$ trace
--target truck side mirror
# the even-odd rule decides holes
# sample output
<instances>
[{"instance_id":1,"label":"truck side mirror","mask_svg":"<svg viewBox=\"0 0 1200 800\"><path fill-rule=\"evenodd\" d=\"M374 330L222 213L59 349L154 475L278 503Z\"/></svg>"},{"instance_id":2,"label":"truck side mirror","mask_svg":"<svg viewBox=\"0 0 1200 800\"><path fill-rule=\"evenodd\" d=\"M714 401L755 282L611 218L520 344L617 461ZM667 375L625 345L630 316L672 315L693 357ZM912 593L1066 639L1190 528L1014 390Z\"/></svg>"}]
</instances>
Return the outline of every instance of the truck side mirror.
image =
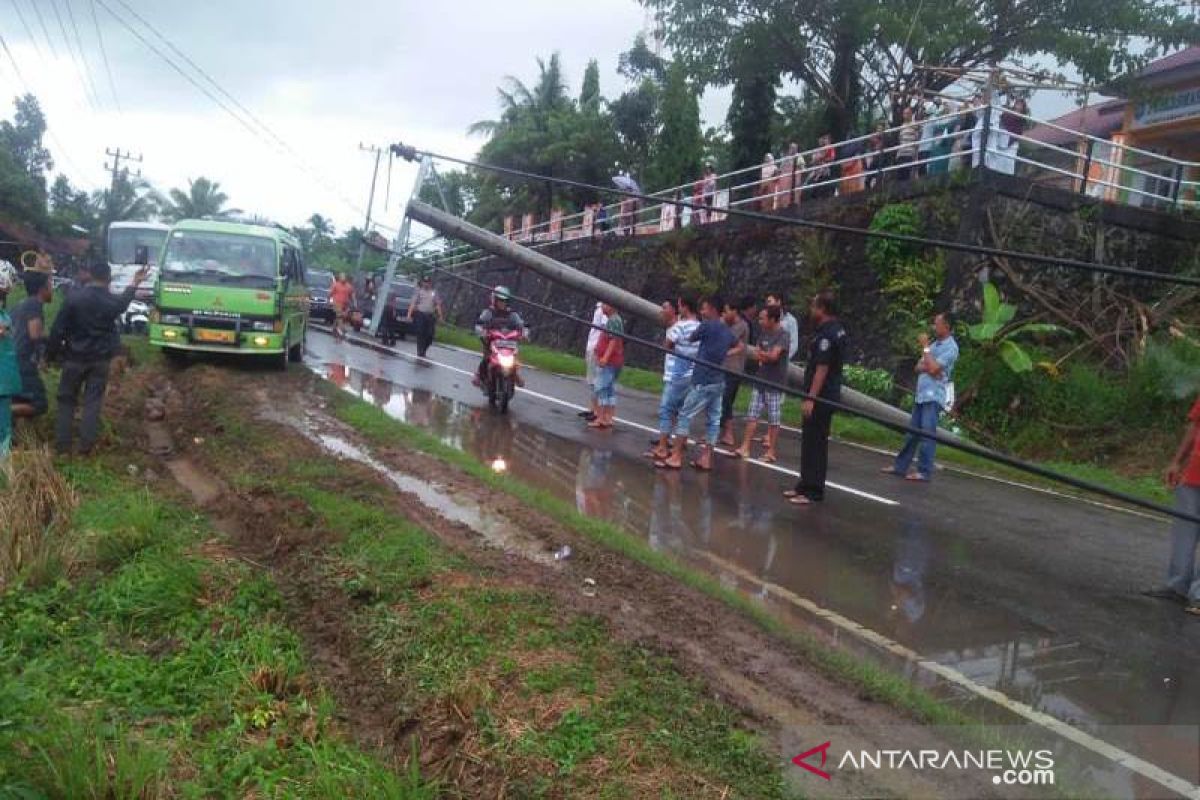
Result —
<instances>
[{"instance_id":1,"label":"truck side mirror","mask_svg":"<svg viewBox=\"0 0 1200 800\"><path fill-rule=\"evenodd\" d=\"M149 248L145 245L137 245L135 248L135 254L134 261L137 266L144 267L149 265Z\"/></svg>"}]
</instances>

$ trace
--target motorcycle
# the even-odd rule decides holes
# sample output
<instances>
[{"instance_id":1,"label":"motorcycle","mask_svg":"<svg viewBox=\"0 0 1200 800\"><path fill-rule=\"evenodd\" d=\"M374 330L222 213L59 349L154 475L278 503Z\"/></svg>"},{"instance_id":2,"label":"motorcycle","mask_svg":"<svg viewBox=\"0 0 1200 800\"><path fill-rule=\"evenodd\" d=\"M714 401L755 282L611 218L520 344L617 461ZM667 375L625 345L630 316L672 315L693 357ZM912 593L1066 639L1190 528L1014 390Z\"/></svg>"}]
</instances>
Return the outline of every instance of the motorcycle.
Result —
<instances>
[{"instance_id":1,"label":"motorcycle","mask_svg":"<svg viewBox=\"0 0 1200 800\"><path fill-rule=\"evenodd\" d=\"M123 332L127 334L143 334L147 332L149 323L150 309L149 305L139 300L133 300L120 319Z\"/></svg>"},{"instance_id":2,"label":"motorcycle","mask_svg":"<svg viewBox=\"0 0 1200 800\"><path fill-rule=\"evenodd\" d=\"M501 331L497 330L488 332L487 337L488 350L487 369L483 388L488 398L489 405L505 413L514 395L518 379L517 374L520 365L519 358L519 341L523 335L521 331Z\"/></svg>"}]
</instances>

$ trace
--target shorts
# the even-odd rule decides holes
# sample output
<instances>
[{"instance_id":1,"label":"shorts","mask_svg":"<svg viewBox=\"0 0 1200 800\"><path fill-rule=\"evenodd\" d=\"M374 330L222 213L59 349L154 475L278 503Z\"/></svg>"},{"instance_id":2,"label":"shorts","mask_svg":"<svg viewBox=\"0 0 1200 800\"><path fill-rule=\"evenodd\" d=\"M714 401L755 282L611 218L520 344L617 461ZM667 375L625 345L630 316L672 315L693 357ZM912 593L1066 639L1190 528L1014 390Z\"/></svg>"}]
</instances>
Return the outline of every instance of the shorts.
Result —
<instances>
[{"instance_id":1,"label":"shorts","mask_svg":"<svg viewBox=\"0 0 1200 800\"><path fill-rule=\"evenodd\" d=\"M617 403L616 383L622 367L600 367L594 389L597 405L604 407L615 407Z\"/></svg>"},{"instance_id":2,"label":"shorts","mask_svg":"<svg viewBox=\"0 0 1200 800\"><path fill-rule=\"evenodd\" d=\"M764 390L757 387L753 387L748 413L748 419L759 420L765 407L767 413L769 426L780 426L783 400L783 392Z\"/></svg>"},{"instance_id":3,"label":"shorts","mask_svg":"<svg viewBox=\"0 0 1200 800\"><path fill-rule=\"evenodd\" d=\"M599 371L598 357L594 349L587 351L585 359L586 365L586 383L594 388L598 377Z\"/></svg>"}]
</instances>

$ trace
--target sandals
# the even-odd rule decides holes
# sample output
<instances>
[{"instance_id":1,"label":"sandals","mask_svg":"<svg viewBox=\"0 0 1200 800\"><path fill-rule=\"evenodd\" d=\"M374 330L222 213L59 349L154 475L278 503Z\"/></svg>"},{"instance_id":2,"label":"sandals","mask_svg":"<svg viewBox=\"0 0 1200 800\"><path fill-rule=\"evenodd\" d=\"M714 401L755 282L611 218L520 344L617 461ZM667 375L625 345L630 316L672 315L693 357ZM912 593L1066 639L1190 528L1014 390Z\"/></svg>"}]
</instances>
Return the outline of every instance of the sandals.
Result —
<instances>
[{"instance_id":1,"label":"sandals","mask_svg":"<svg viewBox=\"0 0 1200 800\"><path fill-rule=\"evenodd\" d=\"M711 465L707 466L703 465L697 460L690 461L690 466L695 469L702 472L711 472L713 468Z\"/></svg>"},{"instance_id":2,"label":"sandals","mask_svg":"<svg viewBox=\"0 0 1200 800\"><path fill-rule=\"evenodd\" d=\"M789 504L796 506L809 506L814 504L814 501L802 494L797 494L789 499Z\"/></svg>"},{"instance_id":3,"label":"sandals","mask_svg":"<svg viewBox=\"0 0 1200 800\"><path fill-rule=\"evenodd\" d=\"M669 470L681 470L683 465L674 465L665 460L659 460L654 462L654 466L656 469Z\"/></svg>"}]
</instances>

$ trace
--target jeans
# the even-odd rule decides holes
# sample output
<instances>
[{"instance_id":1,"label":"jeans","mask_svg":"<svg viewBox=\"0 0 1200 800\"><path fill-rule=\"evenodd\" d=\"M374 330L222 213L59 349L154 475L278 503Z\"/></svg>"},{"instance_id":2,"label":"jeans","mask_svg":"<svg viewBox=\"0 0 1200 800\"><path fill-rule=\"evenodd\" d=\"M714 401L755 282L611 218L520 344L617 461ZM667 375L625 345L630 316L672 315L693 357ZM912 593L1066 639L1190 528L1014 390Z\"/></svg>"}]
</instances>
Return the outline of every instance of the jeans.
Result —
<instances>
[{"instance_id":1,"label":"jeans","mask_svg":"<svg viewBox=\"0 0 1200 800\"><path fill-rule=\"evenodd\" d=\"M692 420L698 414L703 411L706 416L706 441L711 447L716 445L720 432L720 421L724 388L724 380L716 383L709 384L691 385L677 418L674 433L676 437L687 437Z\"/></svg>"},{"instance_id":2,"label":"jeans","mask_svg":"<svg viewBox=\"0 0 1200 800\"><path fill-rule=\"evenodd\" d=\"M1200 576L1196 569L1196 553L1197 545L1200 540L1200 524L1179 519L1175 519L1172 524L1171 533L1171 554L1167 580L1168 586L1176 592L1186 595L1193 602L1200 602ZM1179 485L1175 491L1175 510L1195 516L1200 516L1200 486Z\"/></svg>"},{"instance_id":3,"label":"jeans","mask_svg":"<svg viewBox=\"0 0 1200 800\"><path fill-rule=\"evenodd\" d=\"M690 381L686 380L665 383L659 406L659 432L662 436L670 434L690 389Z\"/></svg>"},{"instance_id":4,"label":"jeans","mask_svg":"<svg viewBox=\"0 0 1200 800\"><path fill-rule=\"evenodd\" d=\"M617 379L621 371L621 367L613 367L603 366L599 369L594 390L598 405L602 407L615 407L617 403L616 386Z\"/></svg>"},{"instance_id":5,"label":"jeans","mask_svg":"<svg viewBox=\"0 0 1200 800\"><path fill-rule=\"evenodd\" d=\"M897 473L906 474L915 452L918 452L918 473L925 478L932 477L936 447L936 442L933 438L919 437L911 433L906 436L904 443L895 460L894 469ZM910 427L936 434L937 424L942 410L937 402L923 402L914 404L910 421Z\"/></svg>"},{"instance_id":6,"label":"jeans","mask_svg":"<svg viewBox=\"0 0 1200 800\"><path fill-rule=\"evenodd\" d=\"M75 412L81 389L83 394L83 407L80 434L81 450L86 453L93 448L99 435L100 419L109 372L110 361L106 360L81 362L68 360L63 367L57 395L58 407L56 430L56 448L60 453L67 454L71 453Z\"/></svg>"}]
</instances>

